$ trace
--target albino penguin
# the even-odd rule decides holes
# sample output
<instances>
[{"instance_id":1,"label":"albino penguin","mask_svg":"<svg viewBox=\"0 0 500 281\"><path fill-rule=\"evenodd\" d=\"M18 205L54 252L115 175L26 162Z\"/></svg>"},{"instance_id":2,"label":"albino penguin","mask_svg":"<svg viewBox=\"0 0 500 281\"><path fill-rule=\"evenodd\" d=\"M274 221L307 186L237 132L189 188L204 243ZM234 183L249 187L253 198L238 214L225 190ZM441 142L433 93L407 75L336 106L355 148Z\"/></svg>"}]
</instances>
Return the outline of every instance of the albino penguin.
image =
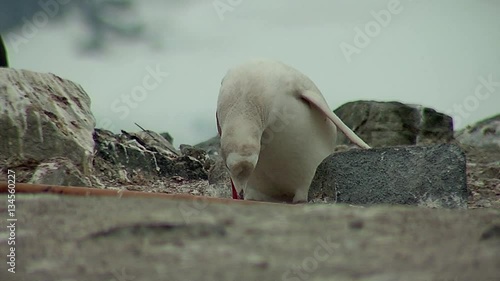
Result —
<instances>
[{"instance_id":1,"label":"albino penguin","mask_svg":"<svg viewBox=\"0 0 500 281\"><path fill-rule=\"evenodd\" d=\"M362 148L371 148L340 120L330 109L320 91L310 79L295 69L280 62L268 60L254 60L229 70L222 82L218 99L216 116L221 145L221 155L229 171L232 182L233 198L238 199L280 202L299 203L307 202L309 188L318 165L334 151L338 127L349 139Z\"/></svg>"}]
</instances>

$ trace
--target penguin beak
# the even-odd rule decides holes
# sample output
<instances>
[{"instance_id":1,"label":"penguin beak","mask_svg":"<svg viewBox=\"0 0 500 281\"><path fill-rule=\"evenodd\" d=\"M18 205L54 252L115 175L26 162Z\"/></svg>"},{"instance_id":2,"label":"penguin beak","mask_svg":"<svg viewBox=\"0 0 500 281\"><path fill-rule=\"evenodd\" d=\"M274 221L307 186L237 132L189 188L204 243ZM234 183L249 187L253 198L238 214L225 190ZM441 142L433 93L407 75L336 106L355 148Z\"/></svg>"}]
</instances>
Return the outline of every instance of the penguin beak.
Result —
<instances>
[{"instance_id":1,"label":"penguin beak","mask_svg":"<svg viewBox=\"0 0 500 281\"><path fill-rule=\"evenodd\" d=\"M238 161L230 161L228 167L231 179L233 199L244 199L244 192L255 167L257 160L257 156L246 156L242 159L238 159ZM229 157L230 160L234 157Z\"/></svg>"},{"instance_id":2,"label":"penguin beak","mask_svg":"<svg viewBox=\"0 0 500 281\"><path fill-rule=\"evenodd\" d=\"M253 167L246 167L242 169L241 167L237 168L236 167L236 172L230 170L232 189L233 199L244 199L244 192L246 188L249 178L253 170Z\"/></svg>"},{"instance_id":3,"label":"penguin beak","mask_svg":"<svg viewBox=\"0 0 500 281\"><path fill-rule=\"evenodd\" d=\"M238 194L235 188L233 180L231 178L232 194L232 198L235 199L240 199Z\"/></svg>"},{"instance_id":4,"label":"penguin beak","mask_svg":"<svg viewBox=\"0 0 500 281\"><path fill-rule=\"evenodd\" d=\"M244 198L244 191L243 189L239 189L242 190L238 193L236 188L235 187L233 180L231 178L232 192L232 198L235 199L243 200Z\"/></svg>"}]
</instances>

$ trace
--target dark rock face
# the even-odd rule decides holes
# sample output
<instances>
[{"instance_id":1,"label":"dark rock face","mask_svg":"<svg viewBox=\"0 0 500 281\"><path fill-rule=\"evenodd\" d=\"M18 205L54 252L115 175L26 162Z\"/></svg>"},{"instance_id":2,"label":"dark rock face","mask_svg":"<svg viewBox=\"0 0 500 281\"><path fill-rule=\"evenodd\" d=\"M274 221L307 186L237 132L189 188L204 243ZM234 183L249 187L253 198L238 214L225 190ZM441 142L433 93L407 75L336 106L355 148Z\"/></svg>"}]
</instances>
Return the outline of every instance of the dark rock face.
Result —
<instances>
[{"instance_id":1,"label":"dark rock face","mask_svg":"<svg viewBox=\"0 0 500 281\"><path fill-rule=\"evenodd\" d=\"M324 160L318 168L309 193L310 200L319 198L325 201L353 204L369 205L374 204L403 204L450 208L466 208L468 193L465 169L466 169L465 155L459 147L455 145L442 144L430 146L414 146L381 148L366 150L357 149L333 154Z\"/></svg>"},{"instance_id":2,"label":"dark rock face","mask_svg":"<svg viewBox=\"0 0 500 281\"><path fill-rule=\"evenodd\" d=\"M5 45L1 36L0 37L0 67L8 67L8 64L7 53Z\"/></svg>"},{"instance_id":3,"label":"dark rock face","mask_svg":"<svg viewBox=\"0 0 500 281\"><path fill-rule=\"evenodd\" d=\"M463 144L480 147L484 147L489 146L493 147L500 148L500 114L487 119L486 119L466 128L461 130L456 133L456 140Z\"/></svg>"},{"instance_id":4,"label":"dark rock face","mask_svg":"<svg viewBox=\"0 0 500 281\"><path fill-rule=\"evenodd\" d=\"M208 173L208 180L209 184L228 183L229 185L230 181L230 176L228 171L222 159L222 157L218 156L214 159L214 163Z\"/></svg>"},{"instance_id":5,"label":"dark rock face","mask_svg":"<svg viewBox=\"0 0 500 281\"><path fill-rule=\"evenodd\" d=\"M453 139L453 123L451 117L431 109L420 106L416 106L408 105L397 102L356 101L344 104L334 111L340 119L366 142L373 147L391 146L400 145L416 145L438 143L447 143ZM338 133L337 144L348 144L349 140L342 133Z\"/></svg>"},{"instance_id":6,"label":"dark rock face","mask_svg":"<svg viewBox=\"0 0 500 281\"><path fill-rule=\"evenodd\" d=\"M196 144L195 147L205 150L210 157L214 156L219 154L220 144L220 138L219 136L215 136L203 142Z\"/></svg>"},{"instance_id":7,"label":"dark rock face","mask_svg":"<svg viewBox=\"0 0 500 281\"><path fill-rule=\"evenodd\" d=\"M186 179L207 179L207 173L205 162L208 158L203 150L198 151L199 159L195 158L187 154L181 155L161 147L158 143L153 143L141 137L139 133L129 133L124 131L119 135L115 135L111 132L106 130L95 129L94 137L95 143L95 156L94 167L102 173L104 178L106 174L110 178L119 178L125 182L129 182L133 181L129 176L146 179L157 179L164 177L180 176Z\"/></svg>"},{"instance_id":8,"label":"dark rock face","mask_svg":"<svg viewBox=\"0 0 500 281\"><path fill-rule=\"evenodd\" d=\"M122 130L122 134L126 135L130 138L136 140L139 144L144 145L148 145L153 147L157 150L165 154L173 154L181 157L181 153L176 149L169 140L165 139L162 135L152 131L148 130L141 131L136 133L126 132Z\"/></svg>"},{"instance_id":9,"label":"dark rock face","mask_svg":"<svg viewBox=\"0 0 500 281\"><path fill-rule=\"evenodd\" d=\"M213 164L208 172L208 180L209 184L219 184L230 183L230 178L229 173L224 163L222 158L219 154L220 148L220 137L217 135L203 142L196 144L195 147L204 150L207 154L212 160Z\"/></svg>"}]
</instances>

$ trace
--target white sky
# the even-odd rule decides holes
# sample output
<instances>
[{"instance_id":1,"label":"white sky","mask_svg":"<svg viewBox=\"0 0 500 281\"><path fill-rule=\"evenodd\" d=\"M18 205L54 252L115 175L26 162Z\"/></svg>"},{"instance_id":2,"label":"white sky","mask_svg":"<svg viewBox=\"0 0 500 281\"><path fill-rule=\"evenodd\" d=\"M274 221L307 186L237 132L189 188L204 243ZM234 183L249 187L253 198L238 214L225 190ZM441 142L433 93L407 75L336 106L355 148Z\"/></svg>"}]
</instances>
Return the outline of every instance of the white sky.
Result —
<instances>
[{"instance_id":1,"label":"white sky","mask_svg":"<svg viewBox=\"0 0 500 281\"><path fill-rule=\"evenodd\" d=\"M34 36L14 50L12 43L6 40L11 67L53 73L81 84L92 99L92 108L97 121L97 127L107 127L118 133L120 129L137 131L134 121L146 128L159 132L167 131L173 136L176 147L182 143L194 144L216 135L215 116L216 102L221 80L228 68L252 58L263 57L280 60L302 71L316 83L333 109L349 101L360 100L396 101L427 106L456 117L459 128L500 112L500 0L446 0L434 1L402 0L386 26L371 26L374 16L370 13L388 9L389 0L338 1L326 0L251 0L189 1L182 5L168 4L173 2L154 0L141 0L139 9L154 36L144 42L114 42L108 52L97 56L82 56L77 47L88 34L78 21L41 26ZM137 102L126 117L110 105L123 106L121 96L130 96L134 88L142 85L148 68L154 69L158 66L170 75L155 87L150 87L144 99ZM380 31L370 38L370 42L347 60L340 47L341 42L355 46L356 27L364 31L366 24L373 28L380 27ZM487 79L490 74L494 83L491 92L483 86L481 100L474 96L476 87L481 84L479 77ZM219 18L213 2L237 4ZM465 105L463 112L456 108Z\"/></svg>"}]
</instances>

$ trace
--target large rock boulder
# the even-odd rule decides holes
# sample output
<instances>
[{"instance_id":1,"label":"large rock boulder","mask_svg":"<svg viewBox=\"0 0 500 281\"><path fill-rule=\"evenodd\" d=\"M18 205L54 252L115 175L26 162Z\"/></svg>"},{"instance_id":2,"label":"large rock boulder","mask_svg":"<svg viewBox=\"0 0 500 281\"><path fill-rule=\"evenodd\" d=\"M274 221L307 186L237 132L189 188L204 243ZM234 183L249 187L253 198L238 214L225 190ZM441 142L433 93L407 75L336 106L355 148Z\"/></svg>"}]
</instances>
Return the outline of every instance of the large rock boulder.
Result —
<instances>
[{"instance_id":1,"label":"large rock boulder","mask_svg":"<svg viewBox=\"0 0 500 281\"><path fill-rule=\"evenodd\" d=\"M468 145L480 147L491 146L500 148L500 114L489 118L467 127L457 132L455 136L458 141L463 144Z\"/></svg>"},{"instance_id":2,"label":"large rock boulder","mask_svg":"<svg viewBox=\"0 0 500 281\"><path fill-rule=\"evenodd\" d=\"M366 142L373 147L404 145L414 145L438 143L447 143L453 139L453 123L451 117L426 107L414 105L408 105L398 102L355 101L347 103L341 106L334 111L346 125L352 129ZM339 144L348 144L349 140L343 134L339 132L337 142Z\"/></svg>"},{"instance_id":3,"label":"large rock boulder","mask_svg":"<svg viewBox=\"0 0 500 281\"><path fill-rule=\"evenodd\" d=\"M344 203L359 205L386 204L394 204L417 205L440 208L466 208L468 195L466 172L466 161L464 152L456 145L443 144L428 146L415 146L380 148L365 150L357 149L333 154L324 160L319 166L309 192L309 200L321 199L320 201Z\"/></svg>"},{"instance_id":4,"label":"large rock boulder","mask_svg":"<svg viewBox=\"0 0 500 281\"><path fill-rule=\"evenodd\" d=\"M94 145L92 136L95 124L95 120L90 110L90 99L81 86L52 74L45 74L22 70L0 68L0 167L5 168L22 167L26 165L32 167L49 159L63 157L67 159L85 176L90 175Z\"/></svg>"}]
</instances>

